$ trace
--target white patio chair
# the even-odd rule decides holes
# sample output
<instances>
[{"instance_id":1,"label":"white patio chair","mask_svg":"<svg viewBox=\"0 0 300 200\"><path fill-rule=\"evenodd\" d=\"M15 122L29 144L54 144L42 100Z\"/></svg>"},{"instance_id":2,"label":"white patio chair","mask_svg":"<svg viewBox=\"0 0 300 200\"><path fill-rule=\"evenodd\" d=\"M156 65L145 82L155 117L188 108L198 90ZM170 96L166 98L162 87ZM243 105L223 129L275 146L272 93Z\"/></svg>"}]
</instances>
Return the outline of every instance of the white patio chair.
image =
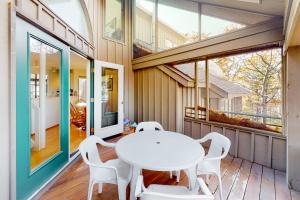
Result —
<instances>
[{"instance_id":1,"label":"white patio chair","mask_svg":"<svg viewBox=\"0 0 300 200\"><path fill-rule=\"evenodd\" d=\"M91 136L82 141L79 147L82 157L85 163L89 165L90 173L90 177L88 191L88 200L92 199L93 188L94 184L98 184L98 193L102 193L102 183L118 184L118 188L119 200L126 200L126 188L131 178L132 171L130 166L119 159L115 159L104 162L102 162L98 151L97 144L104 145L102 146L114 148L115 144L106 142L100 138L96 136Z\"/></svg>"},{"instance_id":2,"label":"white patio chair","mask_svg":"<svg viewBox=\"0 0 300 200\"><path fill-rule=\"evenodd\" d=\"M187 187L175 185L176 186L166 185L161 185L153 184L146 188L145 187L143 183L143 176L139 176L137 182L135 193L135 197L140 197L140 200L213 200L214 198L212 194L204 182L203 179L199 178L197 180L195 188L193 190L189 190ZM199 192L200 190L202 193L201 195Z\"/></svg>"},{"instance_id":3,"label":"white patio chair","mask_svg":"<svg viewBox=\"0 0 300 200\"><path fill-rule=\"evenodd\" d=\"M207 182L208 180L208 176L211 175L216 175L218 178L218 183L220 198L222 200L223 198L223 193L221 177L221 171L220 167L221 163L221 159L225 158L227 155L229 151L231 145L231 141L226 137L220 134L215 132L211 132L205 136L201 139L197 140L199 143L203 143L207 141L211 140L211 143L207 154L202 161L198 163L197 171L197 175L207 175Z\"/></svg>"},{"instance_id":4,"label":"white patio chair","mask_svg":"<svg viewBox=\"0 0 300 200\"><path fill-rule=\"evenodd\" d=\"M161 124L157 122L153 121L150 121L146 122L140 122L136 128L135 134L136 133L138 133L144 131L164 131L164 130Z\"/></svg>"},{"instance_id":5,"label":"white patio chair","mask_svg":"<svg viewBox=\"0 0 300 200\"><path fill-rule=\"evenodd\" d=\"M140 122L136 128L136 129L135 133L139 133L145 131L164 131L164 129L161 124L155 121L149 121L147 122ZM180 175L179 177L180 172L178 170L175 175L177 176L176 181L179 182L179 181ZM170 173L170 178L174 177L173 176L173 174L171 171Z\"/></svg>"}]
</instances>

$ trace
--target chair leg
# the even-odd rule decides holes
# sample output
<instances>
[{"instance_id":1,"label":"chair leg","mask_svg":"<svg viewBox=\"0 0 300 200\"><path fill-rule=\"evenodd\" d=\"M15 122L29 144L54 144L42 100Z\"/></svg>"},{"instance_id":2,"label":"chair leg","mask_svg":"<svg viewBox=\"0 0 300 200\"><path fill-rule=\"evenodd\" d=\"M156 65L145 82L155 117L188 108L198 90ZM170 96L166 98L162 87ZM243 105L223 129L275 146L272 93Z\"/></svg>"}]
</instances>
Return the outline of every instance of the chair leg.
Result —
<instances>
[{"instance_id":1,"label":"chair leg","mask_svg":"<svg viewBox=\"0 0 300 200\"><path fill-rule=\"evenodd\" d=\"M174 178L173 177L173 173L174 172L170 171L170 179Z\"/></svg>"},{"instance_id":2,"label":"chair leg","mask_svg":"<svg viewBox=\"0 0 300 200\"><path fill-rule=\"evenodd\" d=\"M98 193L101 194L103 189L103 184L102 183L98 183Z\"/></svg>"},{"instance_id":3,"label":"chair leg","mask_svg":"<svg viewBox=\"0 0 300 200\"><path fill-rule=\"evenodd\" d=\"M218 174L217 173L218 179L219 185L218 183L219 190L220 200L223 200L223 192L222 183L221 176L222 175Z\"/></svg>"},{"instance_id":4,"label":"chair leg","mask_svg":"<svg viewBox=\"0 0 300 200\"><path fill-rule=\"evenodd\" d=\"M126 184L118 183L118 192L119 200L126 200L126 190L127 186L126 188L127 185Z\"/></svg>"},{"instance_id":5,"label":"chair leg","mask_svg":"<svg viewBox=\"0 0 300 200\"><path fill-rule=\"evenodd\" d=\"M94 182L90 181L89 183L88 190L88 200L92 200L93 188Z\"/></svg>"},{"instance_id":6,"label":"chair leg","mask_svg":"<svg viewBox=\"0 0 300 200\"><path fill-rule=\"evenodd\" d=\"M180 171L176 171L176 182L179 183L180 179Z\"/></svg>"},{"instance_id":7,"label":"chair leg","mask_svg":"<svg viewBox=\"0 0 300 200\"><path fill-rule=\"evenodd\" d=\"M206 184L209 184L210 175L208 173L206 176Z\"/></svg>"}]
</instances>

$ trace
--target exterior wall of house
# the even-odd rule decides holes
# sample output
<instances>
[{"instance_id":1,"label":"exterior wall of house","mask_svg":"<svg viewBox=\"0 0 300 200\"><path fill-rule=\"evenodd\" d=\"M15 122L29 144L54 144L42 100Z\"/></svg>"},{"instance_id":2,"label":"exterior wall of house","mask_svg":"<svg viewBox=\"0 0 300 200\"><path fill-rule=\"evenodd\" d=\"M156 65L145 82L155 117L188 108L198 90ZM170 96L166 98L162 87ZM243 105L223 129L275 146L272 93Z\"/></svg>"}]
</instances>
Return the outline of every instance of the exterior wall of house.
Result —
<instances>
[{"instance_id":1,"label":"exterior wall of house","mask_svg":"<svg viewBox=\"0 0 300 200\"><path fill-rule=\"evenodd\" d=\"M133 119L134 109L134 81L131 60L132 45L131 44L131 15L129 11L130 4L130 0L125 0L125 38L124 43L115 41L108 39L103 36L104 8L104 0L84 0L86 5L91 22L93 33L94 42L95 50L94 58L98 60L110 62L118 64L124 65L124 113L124 117L128 118Z\"/></svg>"},{"instance_id":2,"label":"exterior wall of house","mask_svg":"<svg viewBox=\"0 0 300 200\"><path fill-rule=\"evenodd\" d=\"M286 124L287 122L286 132L288 137L287 144L288 158L287 171L288 181L291 187L296 190L300 191L300 175L299 171L300 167L300 161L299 157L300 153L300 110L299 106L300 98L299 87L300 89L300 81L299 77L300 71L300 46L295 47L290 47L287 52L287 94L286 98L287 112L287 119Z\"/></svg>"},{"instance_id":3,"label":"exterior wall of house","mask_svg":"<svg viewBox=\"0 0 300 200\"><path fill-rule=\"evenodd\" d=\"M180 83L175 80L156 67L149 68L135 71L134 75L135 89L135 121L139 122L144 121L157 121L161 123L165 130L183 132L184 107L189 106L194 106L194 98L193 98L194 89L192 88L183 87Z\"/></svg>"},{"instance_id":4,"label":"exterior wall of house","mask_svg":"<svg viewBox=\"0 0 300 200\"><path fill-rule=\"evenodd\" d=\"M9 153L11 148L10 145L10 62L9 49L10 51L9 42L9 9L8 4L9 0L0 0L0 53L0 81L1 79L0 89L1 93L0 104L1 115L0 116L1 126L0 139L1 137L0 144L1 149L0 152L0 160L3 162L0 166L0 182L2 183L0 189L0 199L10 199L10 194L9 196L10 190L10 157Z\"/></svg>"}]
</instances>

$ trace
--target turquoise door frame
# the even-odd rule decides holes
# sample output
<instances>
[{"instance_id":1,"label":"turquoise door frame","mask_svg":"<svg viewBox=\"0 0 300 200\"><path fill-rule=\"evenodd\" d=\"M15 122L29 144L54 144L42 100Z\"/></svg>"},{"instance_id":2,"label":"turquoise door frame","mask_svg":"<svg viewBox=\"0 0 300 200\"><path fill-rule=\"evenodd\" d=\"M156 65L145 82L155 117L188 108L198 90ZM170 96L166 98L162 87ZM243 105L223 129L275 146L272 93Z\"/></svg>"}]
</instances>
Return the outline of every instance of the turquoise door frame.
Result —
<instances>
[{"instance_id":1,"label":"turquoise door frame","mask_svg":"<svg viewBox=\"0 0 300 200\"><path fill-rule=\"evenodd\" d=\"M68 162L69 156L69 62L70 48L66 45L18 17L16 21L16 195L17 199L26 199L32 195L36 191L52 177ZM60 144L60 151L33 171L30 168L30 149L31 145L30 140L30 126L31 120L30 114L31 108L29 87L30 77L30 55L29 40L31 37L57 49L61 52L60 69Z\"/></svg>"}]
</instances>

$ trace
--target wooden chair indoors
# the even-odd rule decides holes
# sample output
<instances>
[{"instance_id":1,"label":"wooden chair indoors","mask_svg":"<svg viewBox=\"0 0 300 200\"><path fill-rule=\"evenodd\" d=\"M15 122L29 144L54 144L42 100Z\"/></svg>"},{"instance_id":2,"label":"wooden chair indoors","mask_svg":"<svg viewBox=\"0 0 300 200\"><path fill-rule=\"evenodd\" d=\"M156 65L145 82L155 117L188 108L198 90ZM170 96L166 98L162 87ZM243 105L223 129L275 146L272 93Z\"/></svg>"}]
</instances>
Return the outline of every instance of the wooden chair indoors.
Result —
<instances>
[{"instance_id":1,"label":"wooden chair indoors","mask_svg":"<svg viewBox=\"0 0 300 200\"><path fill-rule=\"evenodd\" d=\"M83 130L87 129L86 128L86 112L84 108L84 112L80 112L72 103L70 103L70 107L71 119L70 118L71 123L75 125L77 127L81 128Z\"/></svg>"}]
</instances>

